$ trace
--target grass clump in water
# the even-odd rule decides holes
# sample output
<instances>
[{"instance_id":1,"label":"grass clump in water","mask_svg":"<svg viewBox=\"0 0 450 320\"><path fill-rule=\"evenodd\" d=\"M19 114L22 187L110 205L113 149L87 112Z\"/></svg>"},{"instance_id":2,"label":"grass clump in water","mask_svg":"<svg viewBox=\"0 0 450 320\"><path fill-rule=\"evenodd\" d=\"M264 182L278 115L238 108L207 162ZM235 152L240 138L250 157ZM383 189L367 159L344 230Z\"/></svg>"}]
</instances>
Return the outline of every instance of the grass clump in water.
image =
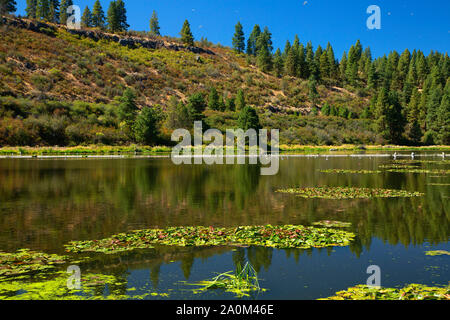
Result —
<instances>
[{"instance_id":1,"label":"grass clump in water","mask_svg":"<svg viewBox=\"0 0 450 320\"><path fill-rule=\"evenodd\" d=\"M200 288L192 290L197 294L205 292L205 291L217 289L227 292L234 293L239 299L245 296L249 297L251 292L263 292L267 289L262 289L259 284L257 273L251 265L247 262L243 268L238 262L235 270L222 273L210 280L202 281L188 285L200 286Z\"/></svg>"},{"instance_id":2,"label":"grass clump in water","mask_svg":"<svg viewBox=\"0 0 450 320\"><path fill-rule=\"evenodd\" d=\"M342 187L316 187L314 188L291 188L278 190L277 192L282 193L294 194L299 197L306 198L340 199L359 199L382 198L414 197L425 195L419 192L411 192L403 190L398 190L374 188L364 188Z\"/></svg>"},{"instance_id":3,"label":"grass clump in water","mask_svg":"<svg viewBox=\"0 0 450 320\"><path fill-rule=\"evenodd\" d=\"M291 225L279 226L245 226L234 228L218 228L198 226L194 227L172 227L165 229L155 229L141 230L115 235L106 239L90 241L73 241L66 245L66 251L78 253L83 252L99 252L109 254L141 248L151 248L155 245L183 246L246 246L250 245L279 248L303 248L337 246L346 246L356 236L352 233L341 230Z\"/></svg>"},{"instance_id":4,"label":"grass clump in water","mask_svg":"<svg viewBox=\"0 0 450 320\"><path fill-rule=\"evenodd\" d=\"M395 288L376 288L363 285L350 288L344 291L337 292L335 296L319 300L450 300L450 286L442 288L438 287L430 287L418 284L411 284L401 289Z\"/></svg>"}]
</instances>

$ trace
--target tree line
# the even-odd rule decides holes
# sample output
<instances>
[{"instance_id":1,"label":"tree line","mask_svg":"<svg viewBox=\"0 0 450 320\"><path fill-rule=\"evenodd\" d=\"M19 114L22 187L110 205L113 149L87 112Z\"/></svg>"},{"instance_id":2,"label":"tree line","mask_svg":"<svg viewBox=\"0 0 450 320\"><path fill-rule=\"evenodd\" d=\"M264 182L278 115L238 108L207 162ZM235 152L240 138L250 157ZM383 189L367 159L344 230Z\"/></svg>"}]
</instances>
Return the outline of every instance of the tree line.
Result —
<instances>
[{"instance_id":1,"label":"tree line","mask_svg":"<svg viewBox=\"0 0 450 320\"><path fill-rule=\"evenodd\" d=\"M326 104L320 109L323 115L338 115L344 117L356 117L374 120L377 131L386 140L393 143L401 143L406 139L410 142L417 144L421 142L428 144L450 144L450 59L448 55L433 51L427 56L420 50L415 50L411 53L407 48L401 55L396 50L376 59L372 58L370 47L364 49L359 40L344 53L340 61L336 59L333 48L329 42L324 49L320 45L314 50L312 43L302 44L297 34L292 44L288 39L283 51L277 49L273 55L271 33L266 26L262 32L259 25L255 25L246 43L242 25L239 21L235 27L235 31L232 41L234 51L239 54L245 53L248 57L255 57L257 66L264 72L272 73L278 77L294 77L308 80L310 99L313 104L312 113L319 113L316 107L317 97L316 84L322 85L348 87L362 96L371 96L370 104L358 116L343 108L338 110Z\"/></svg>"}]
</instances>

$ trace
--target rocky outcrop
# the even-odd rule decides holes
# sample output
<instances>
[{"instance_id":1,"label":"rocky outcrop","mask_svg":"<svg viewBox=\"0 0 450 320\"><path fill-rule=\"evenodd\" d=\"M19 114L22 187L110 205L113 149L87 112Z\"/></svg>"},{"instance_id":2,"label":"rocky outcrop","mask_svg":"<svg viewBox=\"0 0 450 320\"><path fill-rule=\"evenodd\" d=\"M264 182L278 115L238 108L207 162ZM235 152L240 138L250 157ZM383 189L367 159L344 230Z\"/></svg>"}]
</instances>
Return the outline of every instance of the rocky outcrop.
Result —
<instances>
[{"instance_id":1,"label":"rocky outcrop","mask_svg":"<svg viewBox=\"0 0 450 320\"><path fill-rule=\"evenodd\" d=\"M205 54L214 55L215 53L210 50L198 47L185 46L180 44L168 42L160 39L154 39L128 36L122 37L117 35L95 30L73 29L69 29L61 26L57 26L67 30L69 33L83 37L89 38L95 41L104 40L116 42L123 46L134 48L141 47L151 49L160 49L164 48L170 50L178 51L183 50L192 52L196 54ZM54 35L57 29L55 26L46 23L24 19L7 17L3 17L3 24L15 27L29 30L35 32L44 33L48 35Z\"/></svg>"}]
</instances>

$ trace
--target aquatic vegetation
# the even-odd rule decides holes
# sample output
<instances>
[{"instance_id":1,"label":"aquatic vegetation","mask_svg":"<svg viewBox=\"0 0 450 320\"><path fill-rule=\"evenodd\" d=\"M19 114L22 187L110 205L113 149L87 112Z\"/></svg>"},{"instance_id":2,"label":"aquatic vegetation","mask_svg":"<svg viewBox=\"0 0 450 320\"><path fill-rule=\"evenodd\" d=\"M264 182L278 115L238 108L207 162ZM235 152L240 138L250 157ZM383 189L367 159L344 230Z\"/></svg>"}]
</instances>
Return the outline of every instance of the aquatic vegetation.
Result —
<instances>
[{"instance_id":1,"label":"aquatic vegetation","mask_svg":"<svg viewBox=\"0 0 450 320\"><path fill-rule=\"evenodd\" d=\"M369 170L356 170L338 169L328 169L326 170L318 170L322 173L330 173L349 174L377 174L382 173L382 171L376 170L375 171Z\"/></svg>"},{"instance_id":2,"label":"aquatic vegetation","mask_svg":"<svg viewBox=\"0 0 450 320\"><path fill-rule=\"evenodd\" d=\"M0 276L14 276L33 273L36 272L46 271L55 269L55 265L67 263L66 262L67 257L54 254L48 254L36 252L26 249L22 249L14 253L8 253L0 252Z\"/></svg>"},{"instance_id":3,"label":"aquatic vegetation","mask_svg":"<svg viewBox=\"0 0 450 320\"><path fill-rule=\"evenodd\" d=\"M417 165L422 163L437 164L450 164L450 160L415 160L409 159L411 160L405 159L401 160L394 160L394 163L405 164L415 164Z\"/></svg>"},{"instance_id":4,"label":"aquatic vegetation","mask_svg":"<svg viewBox=\"0 0 450 320\"><path fill-rule=\"evenodd\" d=\"M69 274L62 272L56 272L39 277L31 281L23 281L23 277L9 278L0 278L0 300L108 300L143 299L150 296L156 296L167 297L169 294L152 292L141 295L131 295L132 289L128 289L125 294L119 287L127 284L113 275L93 274L83 274L80 282L81 286L80 289L69 289L67 285L69 278ZM108 287L108 291L105 291L106 287Z\"/></svg>"},{"instance_id":5,"label":"aquatic vegetation","mask_svg":"<svg viewBox=\"0 0 450 320\"><path fill-rule=\"evenodd\" d=\"M363 188L341 187L316 187L314 188L291 188L278 190L277 192L282 193L294 194L300 197L305 198L341 199L359 199L382 198L413 197L423 196L423 193L417 192L411 192L403 190L397 190L374 188Z\"/></svg>"},{"instance_id":6,"label":"aquatic vegetation","mask_svg":"<svg viewBox=\"0 0 450 320\"><path fill-rule=\"evenodd\" d=\"M442 288L438 287L430 287L418 284L411 284L401 289L393 288L373 288L363 285L350 288L345 291L338 291L335 296L319 300L450 300L450 286Z\"/></svg>"},{"instance_id":7,"label":"aquatic vegetation","mask_svg":"<svg viewBox=\"0 0 450 320\"><path fill-rule=\"evenodd\" d=\"M450 255L450 252L445 250L435 250L433 251L427 251L426 254L428 256L433 256L446 255Z\"/></svg>"},{"instance_id":8,"label":"aquatic vegetation","mask_svg":"<svg viewBox=\"0 0 450 320\"><path fill-rule=\"evenodd\" d=\"M351 225L351 223L347 222L336 221L322 220L324 221L315 222L311 224L316 226L331 227L338 227L343 228L350 227Z\"/></svg>"},{"instance_id":9,"label":"aquatic vegetation","mask_svg":"<svg viewBox=\"0 0 450 320\"><path fill-rule=\"evenodd\" d=\"M352 233L340 230L301 226L288 225L282 226L268 226L245 226L234 228L218 228L198 226L194 227L173 227L162 230L158 229L141 230L118 234L106 239L90 241L74 241L64 246L68 252L99 252L109 254L141 248L151 248L155 245L183 246L247 246L252 245L279 248L303 248L337 246L346 246L356 236Z\"/></svg>"},{"instance_id":10,"label":"aquatic vegetation","mask_svg":"<svg viewBox=\"0 0 450 320\"><path fill-rule=\"evenodd\" d=\"M412 165L393 164L389 165L380 165L379 168L386 169L417 169L418 167L418 165Z\"/></svg>"},{"instance_id":11,"label":"aquatic vegetation","mask_svg":"<svg viewBox=\"0 0 450 320\"><path fill-rule=\"evenodd\" d=\"M388 172L403 173L415 173L434 174L441 174L445 175L450 173L450 170L429 169L389 169Z\"/></svg>"},{"instance_id":12,"label":"aquatic vegetation","mask_svg":"<svg viewBox=\"0 0 450 320\"><path fill-rule=\"evenodd\" d=\"M188 285L200 286L200 288L192 290L197 294L205 292L206 290L219 289L233 293L239 298L246 296L250 296L250 292L263 292L267 289L262 289L259 284L257 273L249 263L246 263L244 267L239 264L237 264L235 271L230 271L222 273L210 280L202 281Z\"/></svg>"}]
</instances>

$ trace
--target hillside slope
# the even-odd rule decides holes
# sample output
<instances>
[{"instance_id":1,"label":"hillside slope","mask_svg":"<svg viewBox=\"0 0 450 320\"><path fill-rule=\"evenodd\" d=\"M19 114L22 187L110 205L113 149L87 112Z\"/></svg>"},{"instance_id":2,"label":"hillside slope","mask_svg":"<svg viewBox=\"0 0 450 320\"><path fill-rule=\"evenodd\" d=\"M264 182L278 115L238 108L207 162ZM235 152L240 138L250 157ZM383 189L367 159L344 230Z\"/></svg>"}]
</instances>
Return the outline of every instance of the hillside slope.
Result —
<instances>
[{"instance_id":1,"label":"hillside slope","mask_svg":"<svg viewBox=\"0 0 450 320\"><path fill-rule=\"evenodd\" d=\"M239 89L244 89L247 104L254 106L258 111L262 126L282 130L281 143L298 144L376 143L377 139L369 120L350 119L331 117L309 116L313 105L309 98L308 81L292 77L281 78L261 72L249 57L219 46L208 48L186 48L171 39L159 39L167 45L159 45L157 49L144 48L136 42L155 41L138 35L133 38L127 35L107 36L98 31L89 33L84 32L72 33L60 26L42 23L35 25L24 19L13 18L6 20L6 25L1 26L0 57L0 94L2 101L0 128L0 145L68 145L98 143L111 144L121 144L133 142L120 131L120 122L115 118L114 109L126 88L132 88L136 94L139 107L156 106L166 112L171 96L186 102L189 96L196 92L203 93L206 98L212 86L225 98L235 97ZM362 97L355 93L333 85L326 86L322 84L317 86L319 96L316 102L318 109L326 102L331 105L345 107L355 115L368 105L370 96ZM209 125L222 129L236 126L237 113L229 110L218 111L206 110L206 121ZM167 142L170 132L162 125L160 143Z\"/></svg>"}]
</instances>

